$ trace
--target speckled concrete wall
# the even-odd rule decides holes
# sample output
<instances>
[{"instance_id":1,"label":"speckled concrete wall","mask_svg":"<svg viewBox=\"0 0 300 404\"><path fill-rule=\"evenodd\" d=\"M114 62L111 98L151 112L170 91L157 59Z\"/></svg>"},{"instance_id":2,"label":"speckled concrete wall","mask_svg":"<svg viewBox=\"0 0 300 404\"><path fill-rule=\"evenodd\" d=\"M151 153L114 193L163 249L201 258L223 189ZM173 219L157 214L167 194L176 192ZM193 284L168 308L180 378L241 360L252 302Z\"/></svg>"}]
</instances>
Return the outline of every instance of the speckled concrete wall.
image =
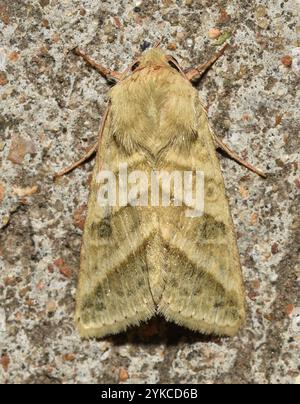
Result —
<instances>
[{"instance_id":1,"label":"speckled concrete wall","mask_svg":"<svg viewBox=\"0 0 300 404\"><path fill-rule=\"evenodd\" d=\"M183 382L200 383L300 383L299 349L300 345L299 259L300 123L299 113L300 95L300 0L234 0L228 1L194 0L108 1L88 0L1 0L0 5L0 93L1 99L0 132L0 351L0 381L4 383L135 383ZM74 297L79 264L80 246L92 161L54 184L51 178L55 172L77 159L95 141L100 118L105 108L107 87L103 79L70 52L77 44L97 60L122 70L143 47L160 39L185 67L204 61L213 54L224 33L231 36L231 47L197 88L208 107L212 125L219 136L242 156L268 173L268 180L263 180L226 158L220 156L237 233L247 295L248 317L246 326L235 339L219 339L200 336L158 319L120 335L98 341L81 341L73 325Z\"/></svg>"}]
</instances>

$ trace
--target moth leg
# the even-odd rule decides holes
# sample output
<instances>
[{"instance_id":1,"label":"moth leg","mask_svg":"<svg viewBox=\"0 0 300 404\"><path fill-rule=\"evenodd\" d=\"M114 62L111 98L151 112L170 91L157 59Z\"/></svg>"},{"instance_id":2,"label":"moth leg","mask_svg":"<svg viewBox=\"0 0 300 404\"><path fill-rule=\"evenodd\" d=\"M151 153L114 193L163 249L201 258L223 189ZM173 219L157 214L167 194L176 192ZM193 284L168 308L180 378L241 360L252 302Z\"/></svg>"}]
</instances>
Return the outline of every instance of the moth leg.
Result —
<instances>
[{"instance_id":1,"label":"moth leg","mask_svg":"<svg viewBox=\"0 0 300 404\"><path fill-rule=\"evenodd\" d=\"M228 46L227 42L214 56L205 63L198 66L194 68L192 68L185 72L186 76L189 81L196 81L200 80L203 75L204 75L206 71L208 71L217 60L223 55L225 50Z\"/></svg>"},{"instance_id":2,"label":"moth leg","mask_svg":"<svg viewBox=\"0 0 300 404\"><path fill-rule=\"evenodd\" d=\"M83 157L68 167L65 168L60 171L54 175L54 178L60 177L65 175L77 168L90 158L97 151L98 147L98 140L86 153Z\"/></svg>"},{"instance_id":3,"label":"moth leg","mask_svg":"<svg viewBox=\"0 0 300 404\"><path fill-rule=\"evenodd\" d=\"M96 153L100 143L104 129L105 125L110 109L110 105L109 105L105 113L100 126L98 138L97 142L92 146L82 158L68 167L62 170L54 175L54 179L58 177L60 177L72 171L81 165Z\"/></svg>"},{"instance_id":4,"label":"moth leg","mask_svg":"<svg viewBox=\"0 0 300 404\"><path fill-rule=\"evenodd\" d=\"M119 73L111 70L98 63L92 59L78 48L75 48L73 51L75 54L83 58L83 59L88 65L92 67L100 73L106 80L110 81L112 80L117 82L121 80L122 75Z\"/></svg>"},{"instance_id":5,"label":"moth leg","mask_svg":"<svg viewBox=\"0 0 300 404\"><path fill-rule=\"evenodd\" d=\"M214 134L213 135L214 139L217 145L217 148L219 148L225 152L228 156L237 162L251 171L264 178L266 178L267 177L265 173L259 169L255 167L241 158L232 150L225 144Z\"/></svg>"}]
</instances>

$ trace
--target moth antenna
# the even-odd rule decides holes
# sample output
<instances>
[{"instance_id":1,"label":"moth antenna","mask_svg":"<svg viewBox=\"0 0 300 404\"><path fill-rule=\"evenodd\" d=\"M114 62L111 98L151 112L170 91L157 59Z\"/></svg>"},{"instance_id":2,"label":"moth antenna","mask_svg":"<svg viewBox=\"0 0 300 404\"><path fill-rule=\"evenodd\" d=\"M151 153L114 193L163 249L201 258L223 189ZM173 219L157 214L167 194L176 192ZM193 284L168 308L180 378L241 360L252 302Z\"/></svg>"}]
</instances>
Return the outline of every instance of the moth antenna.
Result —
<instances>
[{"instance_id":1,"label":"moth antenna","mask_svg":"<svg viewBox=\"0 0 300 404\"><path fill-rule=\"evenodd\" d=\"M94 60L91 58L77 47L76 47L71 51L78 56L79 56L90 66L100 73L105 79L109 81L111 79L112 79L117 82L121 80L122 75L118 72L112 70L98 63Z\"/></svg>"},{"instance_id":2,"label":"moth antenna","mask_svg":"<svg viewBox=\"0 0 300 404\"><path fill-rule=\"evenodd\" d=\"M203 75L211 68L224 53L226 49L229 45L227 42L219 51L210 58L207 62L196 67L190 69L185 72L186 76L189 81L196 81L200 80Z\"/></svg>"}]
</instances>

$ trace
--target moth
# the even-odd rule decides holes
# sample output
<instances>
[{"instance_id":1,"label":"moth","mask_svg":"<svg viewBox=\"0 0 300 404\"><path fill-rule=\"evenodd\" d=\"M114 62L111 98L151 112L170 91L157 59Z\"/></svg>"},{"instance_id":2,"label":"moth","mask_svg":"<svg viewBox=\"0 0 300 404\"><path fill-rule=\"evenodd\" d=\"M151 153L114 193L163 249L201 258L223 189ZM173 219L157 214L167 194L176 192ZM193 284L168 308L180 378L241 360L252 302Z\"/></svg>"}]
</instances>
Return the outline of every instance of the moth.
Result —
<instances>
[{"instance_id":1,"label":"moth","mask_svg":"<svg viewBox=\"0 0 300 404\"><path fill-rule=\"evenodd\" d=\"M223 336L235 336L245 319L245 306L244 289L236 240L220 166L216 153L216 148L222 148L229 156L263 177L262 172L242 160L216 137L209 124L206 110L194 85L225 51L226 45L207 62L185 72L174 57L165 53L158 45L144 53L133 62L123 74L115 72L97 63L79 49L74 51L107 79L116 83L109 91L109 102L101 124L98 142L80 161L61 171L58 176L66 174L97 152L82 243L80 270L76 302L75 320L82 337L100 337L120 332L149 319L157 313L169 320L198 332ZM125 163L128 170L145 173L148 179L152 171L177 172L193 172L201 170L204 176L203 189L203 210L201 215L186 215L187 205L183 199L167 206L157 205L139 206L117 198L113 207L99 204L99 195L101 184L99 175L103 170L120 179L120 165ZM148 196L148 183L141 192Z\"/></svg>"}]
</instances>

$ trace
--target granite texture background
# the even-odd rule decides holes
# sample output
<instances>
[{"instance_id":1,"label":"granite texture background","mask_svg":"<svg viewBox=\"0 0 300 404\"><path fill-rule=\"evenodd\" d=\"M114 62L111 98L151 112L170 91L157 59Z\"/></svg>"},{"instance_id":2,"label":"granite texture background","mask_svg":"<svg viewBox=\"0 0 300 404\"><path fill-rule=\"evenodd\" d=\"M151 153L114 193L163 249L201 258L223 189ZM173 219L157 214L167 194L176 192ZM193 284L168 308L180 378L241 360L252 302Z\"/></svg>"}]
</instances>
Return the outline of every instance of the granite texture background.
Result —
<instances>
[{"instance_id":1,"label":"granite texture background","mask_svg":"<svg viewBox=\"0 0 300 404\"><path fill-rule=\"evenodd\" d=\"M7 383L263 383L300 383L300 310L299 263L300 125L299 111L300 99L300 0L233 0L229 1L169 0L158 1L38 0L1 0L0 5L0 167L0 383ZM55 183L52 179L54 173L79 158L95 140L101 116L105 110L107 86L104 80L70 51L78 45L98 61L122 71L143 48L161 39L185 68L202 62L215 52L218 40L210 37L219 33L231 33L231 47L197 87L209 110L210 121L217 134L242 156L269 173L265 181L220 155L237 235L246 287L248 314L247 324L235 339L219 339L197 335L158 318L120 335L99 340L81 341L73 325L74 298L78 271L82 229L93 161Z\"/></svg>"}]
</instances>

